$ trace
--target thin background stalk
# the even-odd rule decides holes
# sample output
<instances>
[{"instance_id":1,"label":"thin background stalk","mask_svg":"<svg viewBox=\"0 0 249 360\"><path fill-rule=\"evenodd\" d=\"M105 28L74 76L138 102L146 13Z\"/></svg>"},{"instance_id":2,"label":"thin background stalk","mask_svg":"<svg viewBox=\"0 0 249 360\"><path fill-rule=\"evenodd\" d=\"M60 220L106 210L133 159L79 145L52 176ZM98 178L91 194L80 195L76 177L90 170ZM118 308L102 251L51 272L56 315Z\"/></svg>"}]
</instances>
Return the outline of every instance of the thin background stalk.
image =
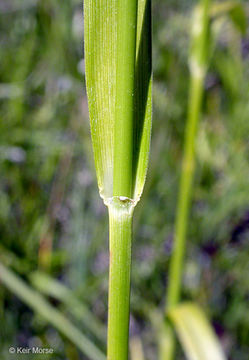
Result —
<instances>
[{"instance_id":1,"label":"thin background stalk","mask_svg":"<svg viewBox=\"0 0 249 360\"><path fill-rule=\"evenodd\" d=\"M181 174L179 194L179 198L177 208L176 222L174 244L174 248L170 264L169 275L169 281L167 293L167 300L166 309L175 305L179 302L181 288L183 268L183 260L185 252L186 242L186 235L189 215L189 211L193 187L192 188L195 163L195 140L198 122L200 115L203 93L203 77L192 76L191 79L190 89L189 110L187 125L185 135L184 155Z\"/></svg>"},{"instance_id":2,"label":"thin background stalk","mask_svg":"<svg viewBox=\"0 0 249 360\"><path fill-rule=\"evenodd\" d=\"M186 235L192 194L195 163L195 142L202 105L204 82L206 71L208 52L208 35L209 13L209 0L202 0L200 6L196 10L196 17L194 17L192 46L190 56L190 84L187 123L185 132L183 157L176 217L175 233L174 240L174 247L169 269L169 279L166 298L165 314L167 314L168 309L172 308L179 302L181 290L184 257L186 245ZM168 323L163 325L160 344L160 360L169 360L173 358L174 350L174 334Z\"/></svg>"}]
</instances>

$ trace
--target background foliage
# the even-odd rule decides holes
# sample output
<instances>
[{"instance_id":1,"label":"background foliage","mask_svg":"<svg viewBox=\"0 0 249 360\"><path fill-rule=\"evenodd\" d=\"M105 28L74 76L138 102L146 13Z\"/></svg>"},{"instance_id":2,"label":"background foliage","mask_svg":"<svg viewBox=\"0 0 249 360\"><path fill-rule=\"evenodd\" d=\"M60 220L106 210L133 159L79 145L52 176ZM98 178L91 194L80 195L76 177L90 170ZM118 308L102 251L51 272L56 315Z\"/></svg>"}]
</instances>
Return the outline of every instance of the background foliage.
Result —
<instances>
[{"instance_id":1,"label":"background foliage","mask_svg":"<svg viewBox=\"0 0 249 360\"><path fill-rule=\"evenodd\" d=\"M14 0L0 2L0 118L0 198L1 260L29 282L31 273L39 269L65 284L74 296L84 303L98 319L105 323L107 314L108 256L107 212L98 196L90 137L87 105L84 82L83 33L82 3L77 0L62 2L58 0ZM204 107L197 140L197 165L184 274L183 298L196 300L208 313L229 359L246 360L248 355L249 331L248 299L249 211L249 145L249 32L240 15L236 23L225 18L213 28L221 27L205 85ZM170 1L154 0L153 5L153 37L154 105L152 142L149 171L143 198L135 213L131 305L131 335L133 340L142 339L147 359L155 359L156 334L150 320L150 313L155 307L163 309L169 257L171 253L176 201L186 113L189 80L188 63L189 29L194 1ZM8 346L52 346L55 352L50 359L85 359L75 347L7 290L0 287L0 308L1 328L0 349L1 359L9 359ZM103 344L76 315L74 319L79 327L104 349ZM70 305L50 297L51 302L70 318ZM38 355L30 355L30 359L39 359ZM39 288L39 277L33 284ZM248 4L246 10L248 24L249 14ZM184 358L179 349L178 359Z\"/></svg>"}]
</instances>

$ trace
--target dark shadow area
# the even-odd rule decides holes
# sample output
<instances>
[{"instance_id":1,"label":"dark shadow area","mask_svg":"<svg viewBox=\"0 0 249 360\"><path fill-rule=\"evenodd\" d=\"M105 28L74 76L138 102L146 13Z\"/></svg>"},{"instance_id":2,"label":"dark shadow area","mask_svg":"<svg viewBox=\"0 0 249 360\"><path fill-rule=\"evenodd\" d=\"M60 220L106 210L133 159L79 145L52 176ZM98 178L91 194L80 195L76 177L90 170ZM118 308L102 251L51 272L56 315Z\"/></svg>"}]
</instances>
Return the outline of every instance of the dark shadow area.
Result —
<instances>
[{"instance_id":1,"label":"dark shadow area","mask_svg":"<svg viewBox=\"0 0 249 360\"><path fill-rule=\"evenodd\" d=\"M132 193L134 193L135 185L136 174L138 167L139 155L139 151L142 138L143 129L146 123L145 115L150 81L152 72L152 65L151 42L151 0L147 0L143 19L141 36L136 64L135 75L135 90L134 99L135 113L134 134L133 163L133 175Z\"/></svg>"}]
</instances>

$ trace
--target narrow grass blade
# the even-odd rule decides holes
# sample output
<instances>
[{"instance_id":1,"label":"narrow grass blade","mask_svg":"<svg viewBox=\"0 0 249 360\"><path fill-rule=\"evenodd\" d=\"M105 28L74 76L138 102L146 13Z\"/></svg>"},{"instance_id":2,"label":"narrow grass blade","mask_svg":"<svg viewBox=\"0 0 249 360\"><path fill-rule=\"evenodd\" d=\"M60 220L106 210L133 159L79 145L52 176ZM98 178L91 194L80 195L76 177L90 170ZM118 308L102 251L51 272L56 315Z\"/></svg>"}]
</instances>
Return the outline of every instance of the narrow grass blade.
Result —
<instances>
[{"instance_id":1,"label":"narrow grass blade","mask_svg":"<svg viewBox=\"0 0 249 360\"><path fill-rule=\"evenodd\" d=\"M63 334L85 354L89 359L94 360L105 360L105 355L83 334L67 319L57 310L40 294L29 286L9 269L0 263L0 281L11 291L17 296L27 305L40 315L52 325L59 331Z\"/></svg>"},{"instance_id":2,"label":"narrow grass blade","mask_svg":"<svg viewBox=\"0 0 249 360\"><path fill-rule=\"evenodd\" d=\"M81 321L87 329L91 331L98 339L104 342L106 337L106 330L104 325L89 311L88 307L77 298L72 291L60 282L52 278L45 273L38 271L30 274L30 279L32 284L36 288L41 292L46 295L50 296L59 301L63 303L67 310L74 316L76 320Z\"/></svg>"},{"instance_id":3,"label":"narrow grass blade","mask_svg":"<svg viewBox=\"0 0 249 360\"><path fill-rule=\"evenodd\" d=\"M148 164L150 145L152 118L152 67L151 34L151 0L139 0L138 3L137 38L135 81L135 104L135 115L133 137L134 137L133 148L133 192L132 197L136 202L139 200L142 193L146 177Z\"/></svg>"},{"instance_id":4,"label":"narrow grass blade","mask_svg":"<svg viewBox=\"0 0 249 360\"><path fill-rule=\"evenodd\" d=\"M92 139L95 163L100 194L105 200L113 196L113 177L114 133L115 103L116 93L116 62L117 40L117 0L84 0L84 34L85 56L85 64L86 80Z\"/></svg>"},{"instance_id":5,"label":"narrow grass blade","mask_svg":"<svg viewBox=\"0 0 249 360\"><path fill-rule=\"evenodd\" d=\"M172 321L186 356L190 360L225 360L225 356L217 338L202 310L196 305L192 303L185 303L170 309L168 315L171 320Z\"/></svg>"}]
</instances>

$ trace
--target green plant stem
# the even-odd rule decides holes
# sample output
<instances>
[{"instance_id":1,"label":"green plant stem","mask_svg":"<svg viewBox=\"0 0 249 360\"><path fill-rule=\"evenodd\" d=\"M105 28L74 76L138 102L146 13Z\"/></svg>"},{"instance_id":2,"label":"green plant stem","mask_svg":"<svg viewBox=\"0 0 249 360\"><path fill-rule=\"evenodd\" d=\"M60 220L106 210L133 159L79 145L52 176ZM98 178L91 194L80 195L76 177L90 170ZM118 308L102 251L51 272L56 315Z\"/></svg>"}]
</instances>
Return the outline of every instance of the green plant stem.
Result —
<instances>
[{"instance_id":1,"label":"green plant stem","mask_svg":"<svg viewBox=\"0 0 249 360\"><path fill-rule=\"evenodd\" d=\"M187 123L185 132L183 157L178 201L176 219L173 254L170 262L169 273L169 280L166 299L165 310L166 316L168 310L176 305L179 301L182 281L183 263L186 245L186 236L192 192L192 188L195 165L195 143L202 103L204 82L208 60L208 46L209 0L202 0L200 6L196 9L193 27L192 37L192 46L190 54L190 84ZM163 329L162 333L167 334L167 346L165 346L165 341L162 336L160 340L160 360L170 360L173 358L175 346L175 339L174 334L167 320L163 323Z\"/></svg>"},{"instance_id":2,"label":"green plant stem","mask_svg":"<svg viewBox=\"0 0 249 360\"><path fill-rule=\"evenodd\" d=\"M40 315L56 328L63 334L85 354L89 359L94 360L105 360L105 355L83 334L67 319L57 310L45 300L45 298L36 291L29 286L21 279L10 270L2 264L0 262L0 281L11 291L17 296L26 304Z\"/></svg>"},{"instance_id":3,"label":"green plant stem","mask_svg":"<svg viewBox=\"0 0 249 360\"><path fill-rule=\"evenodd\" d=\"M192 76L191 79L190 90L189 111L185 137L184 153L181 176L180 183L179 198L177 208L176 222L174 244L174 248L170 264L169 275L169 280L166 307L168 308L172 307L178 303L180 295L181 283L183 267L183 261L186 244L186 234L189 212L192 190L193 177L195 164L195 140L201 105L203 92L203 78Z\"/></svg>"},{"instance_id":4,"label":"green plant stem","mask_svg":"<svg viewBox=\"0 0 249 360\"><path fill-rule=\"evenodd\" d=\"M117 52L116 87L115 123L114 130L114 163L113 196L125 196L131 198L132 186L132 168L133 146L134 107L135 66L136 54L136 35L137 13L137 0L117 0L118 4L117 11Z\"/></svg>"},{"instance_id":5,"label":"green plant stem","mask_svg":"<svg viewBox=\"0 0 249 360\"><path fill-rule=\"evenodd\" d=\"M177 208L176 222L174 242L174 249L170 263L169 274L169 280L167 293L165 313L167 313L168 309L174 306L179 302L183 268L183 262L186 244L186 234L191 198L193 178L195 163L195 135L196 133L203 92L203 79L199 77L191 77L189 111L187 125L185 135L184 155L180 182L179 197ZM160 360L172 360L175 348L175 339L173 331L166 320L162 327L160 338Z\"/></svg>"},{"instance_id":6,"label":"green plant stem","mask_svg":"<svg viewBox=\"0 0 249 360\"><path fill-rule=\"evenodd\" d=\"M132 232L132 222L133 208L130 201L122 201L115 197L109 208L110 249L109 288L109 298L108 303L109 307L108 316L108 333L107 356L108 360L128 360L129 319L130 287L131 250Z\"/></svg>"}]
</instances>

